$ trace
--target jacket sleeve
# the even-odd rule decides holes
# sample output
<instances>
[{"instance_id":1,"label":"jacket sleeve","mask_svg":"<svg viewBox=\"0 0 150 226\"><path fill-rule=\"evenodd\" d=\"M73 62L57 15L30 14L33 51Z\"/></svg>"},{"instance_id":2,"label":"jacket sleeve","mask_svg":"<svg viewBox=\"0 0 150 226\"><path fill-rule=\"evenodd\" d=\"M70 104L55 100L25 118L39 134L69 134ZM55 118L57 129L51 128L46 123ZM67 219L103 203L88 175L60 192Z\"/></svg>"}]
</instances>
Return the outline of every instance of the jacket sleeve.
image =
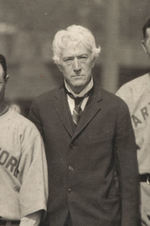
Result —
<instances>
[{"instance_id":1,"label":"jacket sleeve","mask_svg":"<svg viewBox=\"0 0 150 226\"><path fill-rule=\"evenodd\" d=\"M40 118L40 111L36 102L35 100L31 105L28 117L36 126L40 132L43 138L44 138L43 132L42 121Z\"/></svg>"},{"instance_id":2,"label":"jacket sleeve","mask_svg":"<svg viewBox=\"0 0 150 226\"><path fill-rule=\"evenodd\" d=\"M120 184L121 194L121 219L122 221L121 226L137 226L139 221L139 187L138 172L137 155L136 150L137 152L137 147L135 141L135 139L132 127L128 108L126 104L122 101L120 102L120 106L118 109L118 113L116 129L115 148L116 152L117 160L118 171Z\"/></svg>"}]
</instances>

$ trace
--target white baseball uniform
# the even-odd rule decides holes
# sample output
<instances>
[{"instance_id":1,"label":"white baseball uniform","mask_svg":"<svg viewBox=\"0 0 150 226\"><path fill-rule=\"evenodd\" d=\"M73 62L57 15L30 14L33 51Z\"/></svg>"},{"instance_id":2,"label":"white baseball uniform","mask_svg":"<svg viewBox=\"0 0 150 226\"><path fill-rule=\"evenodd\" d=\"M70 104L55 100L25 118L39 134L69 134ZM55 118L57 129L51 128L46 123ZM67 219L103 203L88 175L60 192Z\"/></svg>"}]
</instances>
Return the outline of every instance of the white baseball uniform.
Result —
<instances>
[{"instance_id":1,"label":"white baseball uniform","mask_svg":"<svg viewBox=\"0 0 150 226\"><path fill-rule=\"evenodd\" d=\"M126 103L128 105L131 117L136 139L136 142L138 146L137 154L139 169L139 173L141 174L150 173L150 74L148 73L147 73L129 82L124 85L117 91L116 95L117 95L123 99ZM142 224L144 225L148 225L150 226L150 186L148 183L142 182L140 183L141 191L141 206Z\"/></svg>"},{"instance_id":2,"label":"white baseball uniform","mask_svg":"<svg viewBox=\"0 0 150 226\"><path fill-rule=\"evenodd\" d=\"M46 161L43 142L39 132L32 122L13 110L9 109L6 113L0 116L0 195L0 217L12 220L17 220L27 216L40 210L46 210L46 207L48 195L47 163Z\"/></svg>"}]
</instances>

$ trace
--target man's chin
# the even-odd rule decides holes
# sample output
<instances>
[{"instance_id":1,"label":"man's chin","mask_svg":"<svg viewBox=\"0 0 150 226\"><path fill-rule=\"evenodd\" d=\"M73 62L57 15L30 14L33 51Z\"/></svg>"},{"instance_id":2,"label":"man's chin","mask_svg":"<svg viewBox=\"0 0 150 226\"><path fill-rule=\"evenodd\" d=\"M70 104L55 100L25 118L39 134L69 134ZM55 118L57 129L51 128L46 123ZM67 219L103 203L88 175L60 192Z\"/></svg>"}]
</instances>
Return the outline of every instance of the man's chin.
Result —
<instances>
[{"instance_id":1,"label":"man's chin","mask_svg":"<svg viewBox=\"0 0 150 226\"><path fill-rule=\"evenodd\" d=\"M84 83L73 83L75 84L71 84L70 87L72 90L78 93L80 92L85 88L86 84Z\"/></svg>"},{"instance_id":2,"label":"man's chin","mask_svg":"<svg viewBox=\"0 0 150 226\"><path fill-rule=\"evenodd\" d=\"M83 86L83 88L87 85L85 83L81 83L75 82L77 83L73 83L72 86L72 87L77 88L82 88Z\"/></svg>"},{"instance_id":3,"label":"man's chin","mask_svg":"<svg viewBox=\"0 0 150 226\"><path fill-rule=\"evenodd\" d=\"M75 87L83 87L87 85L88 83L88 81L83 80L79 79L75 79L72 83L71 85Z\"/></svg>"}]
</instances>

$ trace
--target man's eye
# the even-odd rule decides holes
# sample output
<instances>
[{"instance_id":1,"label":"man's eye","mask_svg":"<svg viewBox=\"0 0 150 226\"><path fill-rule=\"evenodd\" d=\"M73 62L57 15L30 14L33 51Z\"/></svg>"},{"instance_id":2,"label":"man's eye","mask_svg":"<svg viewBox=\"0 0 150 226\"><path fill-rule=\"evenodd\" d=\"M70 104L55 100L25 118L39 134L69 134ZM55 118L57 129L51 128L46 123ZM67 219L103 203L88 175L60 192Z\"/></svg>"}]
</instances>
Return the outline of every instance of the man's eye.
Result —
<instances>
[{"instance_id":1,"label":"man's eye","mask_svg":"<svg viewBox=\"0 0 150 226\"><path fill-rule=\"evenodd\" d=\"M66 58L65 57L64 62L70 62L74 59L72 58Z\"/></svg>"},{"instance_id":2,"label":"man's eye","mask_svg":"<svg viewBox=\"0 0 150 226\"><path fill-rule=\"evenodd\" d=\"M87 59L89 57L85 55L82 56L79 56L78 59Z\"/></svg>"}]
</instances>

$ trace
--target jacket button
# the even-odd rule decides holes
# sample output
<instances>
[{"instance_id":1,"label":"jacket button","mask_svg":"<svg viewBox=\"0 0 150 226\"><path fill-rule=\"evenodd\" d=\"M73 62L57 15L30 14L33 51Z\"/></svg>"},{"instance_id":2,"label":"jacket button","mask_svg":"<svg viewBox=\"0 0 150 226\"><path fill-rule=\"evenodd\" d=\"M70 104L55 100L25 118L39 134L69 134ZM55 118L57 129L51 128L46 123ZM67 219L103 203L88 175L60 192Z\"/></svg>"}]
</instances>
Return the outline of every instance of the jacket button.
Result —
<instances>
[{"instance_id":1,"label":"jacket button","mask_svg":"<svg viewBox=\"0 0 150 226\"><path fill-rule=\"evenodd\" d=\"M69 194L72 190L71 188L68 188L68 189Z\"/></svg>"},{"instance_id":2,"label":"jacket button","mask_svg":"<svg viewBox=\"0 0 150 226\"><path fill-rule=\"evenodd\" d=\"M70 164L68 167L69 171L74 171L74 169Z\"/></svg>"}]
</instances>

